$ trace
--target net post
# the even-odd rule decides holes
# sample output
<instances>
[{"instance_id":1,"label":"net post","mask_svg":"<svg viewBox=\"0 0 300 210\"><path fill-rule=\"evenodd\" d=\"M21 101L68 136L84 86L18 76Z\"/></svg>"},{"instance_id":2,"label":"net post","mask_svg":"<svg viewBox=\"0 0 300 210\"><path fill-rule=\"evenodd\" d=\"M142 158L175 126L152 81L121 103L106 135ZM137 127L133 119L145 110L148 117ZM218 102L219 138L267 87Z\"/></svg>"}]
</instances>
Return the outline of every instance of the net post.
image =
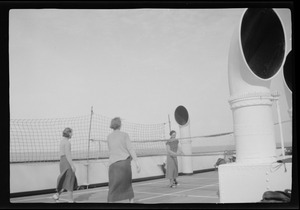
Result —
<instances>
[{"instance_id":1,"label":"net post","mask_svg":"<svg viewBox=\"0 0 300 210\"><path fill-rule=\"evenodd\" d=\"M87 160L86 164L87 168L87 188L88 190L89 182L89 163L90 147L90 143L91 139L90 141L91 127L92 123L93 109L93 105L91 108L90 123L89 128L88 143L88 149Z\"/></svg>"},{"instance_id":2,"label":"net post","mask_svg":"<svg viewBox=\"0 0 300 210\"><path fill-rule=\"evenodd\" d=\"M168 113L168 117L169 127L169 132L171 132L171 126L170 115Z\"/></svg>"}]
</instances>

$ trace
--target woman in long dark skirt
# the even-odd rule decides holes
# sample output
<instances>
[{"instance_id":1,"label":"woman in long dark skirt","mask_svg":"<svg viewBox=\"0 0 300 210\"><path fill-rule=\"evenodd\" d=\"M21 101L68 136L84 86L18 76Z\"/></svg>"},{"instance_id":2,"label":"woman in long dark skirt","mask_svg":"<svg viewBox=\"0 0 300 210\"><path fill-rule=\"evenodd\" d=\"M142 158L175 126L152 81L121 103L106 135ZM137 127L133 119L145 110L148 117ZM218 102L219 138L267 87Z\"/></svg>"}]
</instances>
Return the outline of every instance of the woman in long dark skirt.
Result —
<instances>
[{"instance_id":1,"label":"woman in long dark skirt","mask_svg":"<svg viewBox=\"0 0 300 210\"><path fill-rule=\"evenodd\" d=\"M71 128L65 128L63 132L63 138L60 142L60 174L57 179L57 188L56 186L57 193L53 195L53 199L58 200L59 200L60 194L65 190L67 190L69 199L68 203L74 203L73 194L73 190L77 189L78 186L76 177L75 173L76 169L73 163L71 155L71 145L70 140L73 134Z\"/></svg>"},{"instance_id":2,"label":"woman in long dark skirt","mask_svg":"<svg viewBox=\"0 0 300 210\"><path fill-rule=\"evenodd\" d=\"M179 147L178 148L179 141L180 140L176 139L176 131L172 130L170 133L171 138L166 142L167 156L167 164L166 173L165 177L169 179L170 180L169 187L175 187L179 184L178 183L176 179L178 176L178 164L177 155L179 155L183 154Z\"/></svg>"},{"instance_id":3,"label":"woman in long dark skirt","mask_svg":"<svg viewBox=\"0 0 300 210\"><path fill-rule=\"evenodd\" d=\"M108 173L109 179L109 188L107 200L108 202L112 203L117 201L126 200L128 199L130 203L134 203L134 194L132 186L132 179L131 162L132 158L135 162L137 171L139 173L141 169L135 152L133 148L128 134L124 132L120 131L121 125L121 118L117 117L112 119L110 127L113 131L107 138L109 153L109 169Z\"/></svg>"}]
</instances>

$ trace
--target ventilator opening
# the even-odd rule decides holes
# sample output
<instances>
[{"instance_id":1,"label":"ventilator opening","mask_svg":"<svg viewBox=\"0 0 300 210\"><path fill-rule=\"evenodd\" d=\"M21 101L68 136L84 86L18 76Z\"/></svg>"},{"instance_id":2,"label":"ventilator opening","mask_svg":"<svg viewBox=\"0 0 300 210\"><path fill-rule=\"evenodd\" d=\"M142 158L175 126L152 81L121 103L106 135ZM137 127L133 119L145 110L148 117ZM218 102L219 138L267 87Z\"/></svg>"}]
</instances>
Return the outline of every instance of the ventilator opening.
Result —
<instances>
[{"instance_id":1,"label":"ventilator opening","mask_svg":"<svg viewBox=\"0 0 300 210\"><path fill-rule=\"evenodd\" d=\"M291 92L293 91L295 75L294 73L295 73L293 56L293 51L291 50L287 56L286 59L285 63L283 67L283 73L285 82L287 86Z\"/></svg>"},{"instance_id":2,"label":"ventilator opening","mask_svg":"<svg viewBox=\"0 0 300 210\"><path fill-rule=\"evenodd\" d=\"M184 125L188 122L189 118L188 112L186 108L183 106L178 106L175 111L175 118L176 122L180 125Z\"/></svg>"},{"instance_id":3,"label":"ventilator opening","mask_svg":"<svg viewBox=\"0 0 300 210\"><path fill-rule=\"evenodd\" d=\"M242 50L246 61L248 65L255 75L263 79L268 79L275 75L278 71L282 63L284 58L285 48L285 42L284 31L280 20L276 14L272 9L260 9L248 9L245 13L242 20L240 33L241 39Z\"/></svg>"}]
</instances>

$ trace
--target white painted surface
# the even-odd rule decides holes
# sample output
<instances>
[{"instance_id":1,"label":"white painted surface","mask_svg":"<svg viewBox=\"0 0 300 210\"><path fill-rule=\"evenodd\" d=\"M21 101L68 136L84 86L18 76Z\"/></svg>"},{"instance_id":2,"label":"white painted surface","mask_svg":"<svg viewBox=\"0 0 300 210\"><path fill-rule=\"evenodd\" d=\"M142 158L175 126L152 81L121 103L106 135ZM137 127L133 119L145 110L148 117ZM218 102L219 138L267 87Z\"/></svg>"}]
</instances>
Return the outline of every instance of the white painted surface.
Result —
<instances>
[{"instance_id":1,"label":"white painted surface","mask_svg":"<svg viewBox=\"0 0 300 210\"><path fill-rule=\"evenodd\" d=\"M258 202L262 200L263 193L267 191L283 191L286 189L291 189L292 185L292 164L290 163L283 164L274 162L275 163L253 164L243 164L233 163L221 165L218 167L219 177L220 203L253 203Z\"/></svg>"}]
</instances>

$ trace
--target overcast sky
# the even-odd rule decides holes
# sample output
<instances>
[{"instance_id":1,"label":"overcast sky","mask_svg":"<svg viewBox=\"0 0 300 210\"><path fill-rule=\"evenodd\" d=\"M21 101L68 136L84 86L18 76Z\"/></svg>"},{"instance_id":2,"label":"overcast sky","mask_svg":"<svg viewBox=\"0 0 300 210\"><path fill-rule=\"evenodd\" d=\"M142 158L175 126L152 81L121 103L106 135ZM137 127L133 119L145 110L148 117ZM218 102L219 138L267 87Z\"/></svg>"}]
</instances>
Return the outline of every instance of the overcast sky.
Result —
<instances>
[{"instance_id":1,"label":"overcast sky","mask_svg":"<svg viewBox=\"0 0 300 210\"><path fill-rule=\"evenodd\" d=\"M9 44L10 110L10 119L33 119L73 117L85 115L89 115L92 105L95 113L112 118L118 116L129 122L147 124L167 122L170 114L172 129L179 130L174 118L174 112L178 105L186 106L190 116L192 136L229 132L233 130L232 113L228 100L230 96L228 82L228 55L230 42L234 28L236 27L245 9L149 9L105 10L29 9L12 9L9 18ZM282 120L288 120L287 108L281 72L272 80L271 91L279 91L282 116ZM286 53L290 51L291 16L289 9L276 9L284 25L287 43ZM275 114L273 119L277 121Z\"/></svg>"}]
</instances>

